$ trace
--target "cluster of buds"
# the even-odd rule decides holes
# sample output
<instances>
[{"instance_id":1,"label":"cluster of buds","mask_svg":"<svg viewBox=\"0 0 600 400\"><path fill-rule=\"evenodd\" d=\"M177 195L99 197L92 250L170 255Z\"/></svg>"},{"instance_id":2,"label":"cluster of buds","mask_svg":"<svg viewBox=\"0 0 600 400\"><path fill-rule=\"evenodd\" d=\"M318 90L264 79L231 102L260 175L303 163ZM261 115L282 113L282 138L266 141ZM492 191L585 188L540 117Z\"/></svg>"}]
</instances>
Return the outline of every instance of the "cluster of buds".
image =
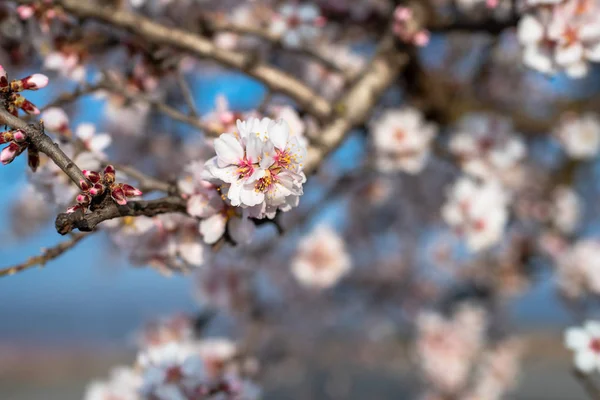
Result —
<instances>
[{"instance_id":1,"label":"cluster of buds","mask_svg":"<svg viewBox=\"0 0 600 400\"><path fill-rule=\"evenodd\" d=\"M0 98L4 101L6 109L14 116L18 116L18 110L21 109L29 114L36 115L40 113L39 109L33 104L23 97L19 92L26 90L37 90L45 87L48 83L48 77L42 74L36 74L20 79L14 80L9 82L7 74L4 68L0 64Z\"/></svg>"},{"instance_id":2,"label":"cluster of buds","mask_svg":"<svg viewBox=\"0 0 600 400\"><path fill-rule=\"evenodd\" d=\"M99 172L84 170L82 171L88 181L80 180L81 193L75 198L78 204L67 209L67 213L73 213L80 209L84 210L88 208L94 198L108 192L112 199L119 205L127 205L127 198L139 196L143 194L140 190L130 185L122 183L115 183L116 175L115 168L111 165L107 165L101 175Z\"/></svg>"},{"instance_id":3,"label":"cluster of buds","mask_svg":"<svg viewBox=\"0 0 600 400\"><path fill-rule=\"evenodd\" d=\"M394 33L399 39L405 43L413 45L418 47L422 47L428 44L430 37L430 35L428 31L422 28L421 24L415 16L413 10L410 8L402 6L398 6L394 12L394 20L393 29Z\"/></svg>"},{"instance_id":4,"label":"cluster of buds","mask_svg":"<svg viewBox=\"0 0 600 400\"><path fill-rule=\"evenodd\" d=\"M31 169L35 172L39 165L40 161L39 152L37 148L27 140L26 134L21 130L12 130L0 133L0 144L9 144L0 153L0 161L4 166L10 163L28 148L28 163Z\"/></svg>"}]
</instances>

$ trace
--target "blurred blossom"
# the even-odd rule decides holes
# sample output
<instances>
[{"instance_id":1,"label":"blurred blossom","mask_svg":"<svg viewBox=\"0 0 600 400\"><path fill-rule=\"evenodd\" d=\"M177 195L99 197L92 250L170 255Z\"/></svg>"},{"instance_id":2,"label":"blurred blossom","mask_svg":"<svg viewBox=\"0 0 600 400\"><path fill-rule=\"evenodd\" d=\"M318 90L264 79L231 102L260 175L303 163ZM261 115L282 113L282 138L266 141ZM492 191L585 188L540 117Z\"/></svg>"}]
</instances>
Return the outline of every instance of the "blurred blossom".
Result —
<instances>
[{"instance_id":1,"label":"blurred blossom","mask_svg":"<svg viewBox=\"0 0 600 400\"><path fill-rule=\"evenodd\" d=\"M593 294L600 294L600 242L594 239L582 239L574 244L571 248L561 254L557 263L557 276L559 288L569 298L579 297L589 292Z\"/></svg>"},{"instance_id":2,"label":"blurred blossom","mask_svg":"<svg viewBox=\"0 0 600 400\"><path fill-rule=\"evenodd\" d=\"M449 192L449 196L441 211L443 220L455 230L457 234L465 238L468 248L475 252L486 249L500 242L503 236L508 217L508 197L503 188L495 181L491 181L484 183L478 183L471 178L461 177L452 187Z\"/></svg>"},{"instance_id":3,"label":"blurred blossom","mask_svg":"<svg viewBox=\"0 0 600 400\"><path fill-rule=\"evenodd\" d=\"M570 234L574 232L579 224L582 210L582 204L576 192L570 188L565 186L558 186L553 193L553 200L552 221L554 226L560 231L565 234Z\"/></svg>"},{"instance_id":4,"label":"blurred blossom","mask_svg":"<svg viewBox=\"0 0 600 400\"><path fill-rule=\"evenodd\" d=\"M566 330L564 337L564 342L566 347L574 352L574 364L576 369L584 373L590 373L594 371L600 372L600 322L589 320L581 327L573 327Z\"/></svg>"},{"instance_id":5,"label":"blurred blossom","mask_svg":"<svg viewBox=\"0 0 600 400\"><path fill-rule=\"evenodd\" d=\"M425 121L419 110L412 108L402 108L404 109L388 110L379 118L372 122L370 126L373 136L375 155L375 164L382 171L387 172L400 171L415 174L419 173L425 166L430 154L430 146L437 133L437 127Z\"/></svg>"},{"instance_id":6,"label":"blurred blossom","mask_svg":"<svg viewBox=\"0 0 600 400\"><path fill-rule=\"evenodd\" d=\"M449 144L451 152L457 156L464 171L468 174L481 179L503 179L512 169L517 168L519 164L526 156L526 147L522 138L514 133L511 121L505 118L488 114L471 114L461 118L456 132L452 137Z\"/></svg>"},{"instance_id":7,"label":"blurred blossom","mask_svg":"<svg viewBox=\"0 0 600 400\"><path fill-rule=\"evenodd\" d=\"M350 256L347 252L342 238L332 229L326 225L321 225L301 240L291 264L292 272L296 278L302 285L319 289L325 289L333 286L345 275L350 272L351 264L351 260Z\"/></svg>"},{"instance_id":8,"label":"blurred blossom","mask_svg":"<svg viewBox=\"0 0 600 400\"><path fill-rule=\"evenodd\" d=\"M319 34L321 27L325 24L325 20L317 6L311 3L297 4L290 1L282 5L274 16L270 28L271 32L282 36L282 40L285 45L289 47L297 47L314 41Z\"/></svg>"},{"instance_id":9,"label":"blurred blossom","mask_svg":"<svg viewBox=\"0 0 600 400\"><path fill-rule=\"evenodd\" d=\"M564 115L555 130L555 135L560 141L569 157L576 159L587 159L594 158L597 154L600 147L600 119L594 114L589 113L579 116L568 114Z\"/></svg>"}]
</instances>

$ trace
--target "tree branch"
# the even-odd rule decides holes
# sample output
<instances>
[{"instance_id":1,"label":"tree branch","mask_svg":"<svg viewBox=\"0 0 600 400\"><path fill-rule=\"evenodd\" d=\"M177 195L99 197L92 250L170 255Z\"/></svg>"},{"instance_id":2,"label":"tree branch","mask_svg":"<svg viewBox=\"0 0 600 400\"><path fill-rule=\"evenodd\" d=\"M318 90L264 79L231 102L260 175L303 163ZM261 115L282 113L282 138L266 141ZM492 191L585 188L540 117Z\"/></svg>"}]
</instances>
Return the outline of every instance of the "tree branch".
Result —
<instances>
[{"instance_id":1,"label":"tree branch","mask_svg":"<svg viewBox=\"0 0 600 400\"><path fill-rule=\"evenodd\" d=\"M82 233L72 235L71 239L57 245L57 246L44 250L41 255L29 258L26 262L11 267L5 268L0 270L0 277L4 277L18 273L29 269L38 265L43 266L48 262L57 258L78 244L81 240L90 235Z\"/></svg>"},{"instance_id":2,"label":"tree branch","mask_svg":"<svg viewBox=\"0 0 600 400\"><path fill-rule=\"evenodd\" d=\"M79 187L82 180L88 182L80 169L60 148L49 136L44 133L43 123L29 124L7 112L3 107L0 107L0 124L5 124L15 129L19 129L26 133L29 141L41 152L45 154Z\"/></svg>"},{"instance_id":3,"label":"tree branch","mask_svg":"<svg viewBox=\"0 0 600 400\"><path fill-rule=\"evenodd\" d=\"M119 28L125 29L155 44L170 46L177 49L191 53L199 57L211 59L225 66L241 71L262 82L273 90L287 95L312 114L321 119L327 118L331 112L331 104L325 99L316 93L309 87L292 76L276 68L255 59L254 55L220 49L207 38L179 29L154 22L149 19L129 12L103 6L99 6L79 0L54 0L55 4L60 6L67 12L78 17L95 19ZM29 1L19 0L20 3L29 3Z\"/></svg>"},{"instance_id":4,"label":"tree branch","mask_svg":"<svg viewBox=\"0 0 600 400\"><path fill-rule=\"evenodd\" d=\"M73 213L63 213L58 215L55 222L55 226L58 233L64 235L75 229L84 232L93 231L97 225L104 221L116 218L130 216L146 216L151 217L159 214L170 213L185 213L187 206L186 201L180 197L176 196L170 196L154 200L146 201L130 201L126 205L120 206L108 197L106 201L102 203L101 207L90 213L83 214L83 209Z\"/></svg>"},{"instance_id":5,"label":"tree branch","mask_svg":"<svg viewBox=\"0 0 600 400\"><path fill-rule=\"evenodd\" d=\"M312 174L325 157L338 147L348 133L354 128L364 123L386 89L397 77L408 62L408 55L396 47L393 37L387 35L382 41L375 56L366 68L361 77L342 97L342 101L334 107L339 111L337 116L323 128L322 133L316 138L317 144L309 148L307 162L305 166L305 173Z\"/></svg>"}]
</instances>

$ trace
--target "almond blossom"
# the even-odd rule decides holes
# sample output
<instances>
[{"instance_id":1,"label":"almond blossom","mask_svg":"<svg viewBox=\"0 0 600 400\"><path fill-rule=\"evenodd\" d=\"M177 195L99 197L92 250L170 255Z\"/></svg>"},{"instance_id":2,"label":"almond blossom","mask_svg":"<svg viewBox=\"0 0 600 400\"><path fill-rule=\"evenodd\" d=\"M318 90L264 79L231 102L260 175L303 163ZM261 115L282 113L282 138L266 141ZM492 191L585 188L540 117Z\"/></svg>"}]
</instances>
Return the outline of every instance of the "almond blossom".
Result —
<instances>
[{"instance_id":1,"label":"almond blossom","mask_svg":"<svg viewBox=\"0 0 600 400\"><path fill-rule=\"evenodd\" d=\"M13 80L9 82L7 73L4 68L0 64L0 94L7 99L6 104L6 109L15 116L18 116L18 110L21 109L27 113L32 115L36 115L40 113L39 109L32 103L23 97L20 93L25 90L29 90L34 91L43 88L47 85L49 80L48 77L42 74L34 74L21 79Z\"/></svg>"},{"instance_id":2,"label":"almond blossom","mask_svg":"<svg viewBox=\"0 0 600 400\"><path fill-rule=\"evenodd\" d=\"M48 131L55 132L63 136L67 137L71 137L71 131L69 127L69 118L67 114L60 108L56 107L52 107L45 110L42 114L42 119L44 123L44 128Z\"/></svg>"},{"instance_id":3,"label":"almond blossom","mask_svg":"<svg viewBox=\"0 0 600 400\"><path fill-rule=\"evenodd\" d=\"M54 51L47 54L44 60L44 68L51 71L55 71L63 76L76 82L83 83L86 77L86 69L81 63L80 55L75 52L65 49L62 51Z\"/></svg>"},{"instance_id":4,"label":"almond blossom","mask_svg":"<svg viewBox=\"0 0 600 400\"><path fill-rule=\"evenodd\" d=\"M461 119L457 128L457 132L453 135L449 143L450 151L458 157L461 166L466 173L475 177L483 179L497 178L502 179L505 174L518 166L519 162L523 160L526 154L526 146L522 139L514 133L511 121L497 116L485 114L470 114Z\"/></svg>"},{"instance_id":5,"label":"almond blossom","mask_svg":"<svg viewBox=\"0 0 600 400\"><path fill-rule=\"evenodd\" d=\"M600 148L600 120L596 114L588 113L578 117L572 114L565 114L562 118L554 133L561 143L568 156L575 159L587 159L594 158L597 154Z\"/></svg>"},{"instance_id":6,"label":"almond blossom","mask_svg":"<svg viewBox=\"0 0 600 400\"><path fill-rule=\"evenodd\" d=\"M193 162L186 168L191 174L185 179L178 180L178 187L187 199L187 208L188 214L201 219L199 229L206 244L215 244L227 231L236 243L247 243L251 240L254 230L254 223L249 220L247 211L231 206L227 198L222 196L217 186L202 179L201 175L203 168L201 163Z\"/></svg>"},{"instance_id":7,"label":"almond blossom","mask_svg":"<svg viewBox=\"0 0 600 400\"><path fill-rule=\"evenodd\" d=\"M298 47L314 40L319 34L320 29L325 23L325 18L321 16L319 8L316 5L309 3L300 4L288 3L281 6L273 19L270 27L270 31L275 34L282 35L281 41L288 47Z\"/></svg>"},{"instance_id":8,"label":"almond blossom","mask_svg":"<svg viewBox=\"0 0 600 400\"><path fill-rule=\"evenodd\" d=\"M343 239L332 229L326 225L320 225L300 241L296 254L291 264L292 272L297 280L304 286L320 289L325 289L333 286L345 275L349 273L351 266L351 259L345 247Z\"/></svg>"},{"instance_id":9,"label":"almond blossom","mask_svg":"<svg viewBox=\"0 0 600 400\"><path fill-rule=\"evenodd\" d=\"M555 227L564 234L570 234L574 232L579 223L582 211L582 203L575 191L565 186L559 186L554 191L552 195L553 197L552 222Z\"/></svg>"},{"instance_id":10,"label":"almond blossom","mask_svg":"<svg viewBox=\"0 0 600 400\"><path fill-rule=\"evenodd\" d=\"M586 373L590 373L594 371L600 372L600 322L589 320L581 327L574 327L570 328L565 331L564 340L565 346L574 352L574 366L581 372Z\"/></svg>"},{"instance_id":11,"label":"almond blossom","mask_svg":"<svg viewBox=\"0 0 600 400\"><path fill-rule=\"evenodd\" d=\"M600 10L600 3L595 0L566 0L559 2L536 2L540 5L536 6L520 20L518 28L519 41L524 45L524 63L531 68L547 74L552 74L563 70L571 77L578 78L586 75L588 71L588 61L600 62L600 21L597 17Z\"/></svg>"},{"instance_id":12,"label":"almond blossom","mask_svg":"<svg viewBox=\"0 0 600 400\"><path fill-rule=\"evenodd\" d=\"M298 197L303 194L302 186L306 179L302 169L306 150L295 136L290 135L289 127L284 120L274 121L268 118L258 119L253 118L244 122L237 120L238 133L225 133L215 140L214 145L217 156L207 161L205 165L205 179L218 185L222 193L234 207L248 208L252 216L257 218L274 217L277 209L286 211L298 204Z\"/></svg>"},{"instance_id":13,"label":"almond blossom","mask_svg":"<svg viewBox=\"0 0 600 400\"><path fill-rule=\"evenodd\" d=\"M414 108L407 107L402 109L388 110L379 118L371 123L370 128L372 132L376 166L384 172L401 171L411 174L417 174L423 169L430 155L430 145L437 133L437 127L425 121L420 111Z\"/></svg>"},{"instance_id":14,"label":"almond blossom","mask_svg":"<svg viewBox=\"0 0 600 400\"><path fill-rule=\"evenodd\" d=\"M112 142L111 136L107 133L97 133L94 125L90 123L80 123L76 129L75 134L77 138L81 141L85 149L102 160L106 159L106 154L103 152L109 147Z\"/></svg>"},{"instance_id":15,"label":"almond blossom","mask_svg":"<svg viewBox=\"0 0 600 400\"><path fill-rule=\"evenodd\" d=\"M498 182L494 181L479 183L468 177L461 177L450 190L448 199L442 208L442 217L459 235L465 238L468 248L472 251L477 252L488 248L499 242L502 238L508 218L508 197Z\"/></svg>"}]
</instances>

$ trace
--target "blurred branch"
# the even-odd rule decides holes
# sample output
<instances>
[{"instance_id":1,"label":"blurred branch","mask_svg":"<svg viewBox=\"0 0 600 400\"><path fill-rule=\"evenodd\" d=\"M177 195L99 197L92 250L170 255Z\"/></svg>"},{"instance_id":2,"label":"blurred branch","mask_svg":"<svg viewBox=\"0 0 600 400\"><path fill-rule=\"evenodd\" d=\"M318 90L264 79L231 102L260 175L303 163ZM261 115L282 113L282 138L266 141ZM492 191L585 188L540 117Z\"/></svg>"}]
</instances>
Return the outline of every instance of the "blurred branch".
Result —
<instances>
[{"instance_id":1,"label":"blurred branch","mask_svg":"<svg viewBox=\"0 0 600 400\"><path fill-rule=\"evenodd\" d=\"M189 115L193 117L198 117L199 115L196 105L194 101L192 92L188 84L185 79L185 76L181 72L177 72L176 75L177 83L181 91L185 101L189 108Z\"/></svg>"},{"instance_id":2,"label":"blurred branch","mask_svg":"<svg viewBox=\"0 0 600 400\"><path fill-rule=\"evenodd\" d=\"M60 148L49 136L45 134L43 125L41 122L34 124L28 124L24 121L12 115L5 110L3 105L0 106L0 124L5 124L15 129L19 129L26 133L28 140L41 152L45 154L80 188L80 181L88 182L80 169Z\"/></svg>"},{"instance_id":3,"label":"blurred branch","mask_svg":"<svg viewBox=\"0 0 600 400\"><path fill-rule=\"evenodd\" d=\"M116 218L130 216L146 216L150 217L166 213L185 213L187 206L186 201L180 197L176 196L170 196L158 199L147 201L142 200L138 201L130 201L125 205L121 206L116 203L108 196L106 201L102 203L100 207L90 213L84 214L82 210L72 213L62 213L58 215L55 222L55 226L58 233L64 235L75 229L85 232L93 231L97 225L104 221Z\"/></svg>"},{"instance_id":4,"label":"blurred branch","mask_svg":"<svg viewBox=\"0 0 600 400\"><path fill-rule=\"evenodd\" d=\"M24 271L37 266L43 267L46 263L59 257L63 254L77 245L81 240L90 235L83 233L78 233L76 234L72 234L70 239L53 247L48 249L44 249L41 255L36 256L29 258L26 262L11 267L5 268L0 270L0 277L4 277Z\"/></svg>"},{"instance_id":5,"label":"blurred branch","mask_svg":"<svg viewBox=\"0 0 600 400\"><path fill-rule=\"evenodd\" d=\"M409 58L407 53L396 47L394 39L391 35L387 35L382 40L374 57L364 71L361 77L339 98L343 99L335 106L336 116L327 124L323 128L321 134L316 138L317 144L309 149L307 162L304 168L307 174L313 173L325 157L339 146L346 136L352 129L364 124L383 93L391 85L407 64Z\"/></svg>"},{"instance_id":6,"label":"blurred branch","mask_svg":"<svg viewBox=\"0 0 600 400\"><path fill-rule=\"evenodd\" d=\"M332 113L331 104L325 99L316 93L309 87L286 72L262 62L253 55L237 51L230 51L219 48L205 37L183 30L157 23L149 19L126 11L116 10L112 7L100 6L78 0L54 0L54 4L61 6L66 12L79 17L95 19L116 27L125 29L148 41L156 44L169 46L195 55L199 57L213 60L223 65L240 71L260 81L273 90L287 95L312 114L322 119L327 117ZM22 4L30 4L31 0L16 0Z\"/></svg>"},{"instance_id":7,"label":"blurred branch","mask_svg":"<svg viewBox=\"0 0 600 400\"><path fill-rule=\"evenodd\" d=\"M159 180L140 171L128 165L117 164L113 164L117 170L132 178L139 183L135 186L145 193L153 191L162 191L170 194L174 194L177 192L177 188L175 184Z\"/></svg>"},{"instance_id":8,"label":"blurred branch","mask_svg":"<svg viewBox=\"0 0 600 400\"><path fill-rule=\"evenodd\" d=\"M573 370L573 374L580 384L582 385L586 392L592 400L600 400L600 389L588 375L577 370Z\"/></svg>"}]
</instances>

